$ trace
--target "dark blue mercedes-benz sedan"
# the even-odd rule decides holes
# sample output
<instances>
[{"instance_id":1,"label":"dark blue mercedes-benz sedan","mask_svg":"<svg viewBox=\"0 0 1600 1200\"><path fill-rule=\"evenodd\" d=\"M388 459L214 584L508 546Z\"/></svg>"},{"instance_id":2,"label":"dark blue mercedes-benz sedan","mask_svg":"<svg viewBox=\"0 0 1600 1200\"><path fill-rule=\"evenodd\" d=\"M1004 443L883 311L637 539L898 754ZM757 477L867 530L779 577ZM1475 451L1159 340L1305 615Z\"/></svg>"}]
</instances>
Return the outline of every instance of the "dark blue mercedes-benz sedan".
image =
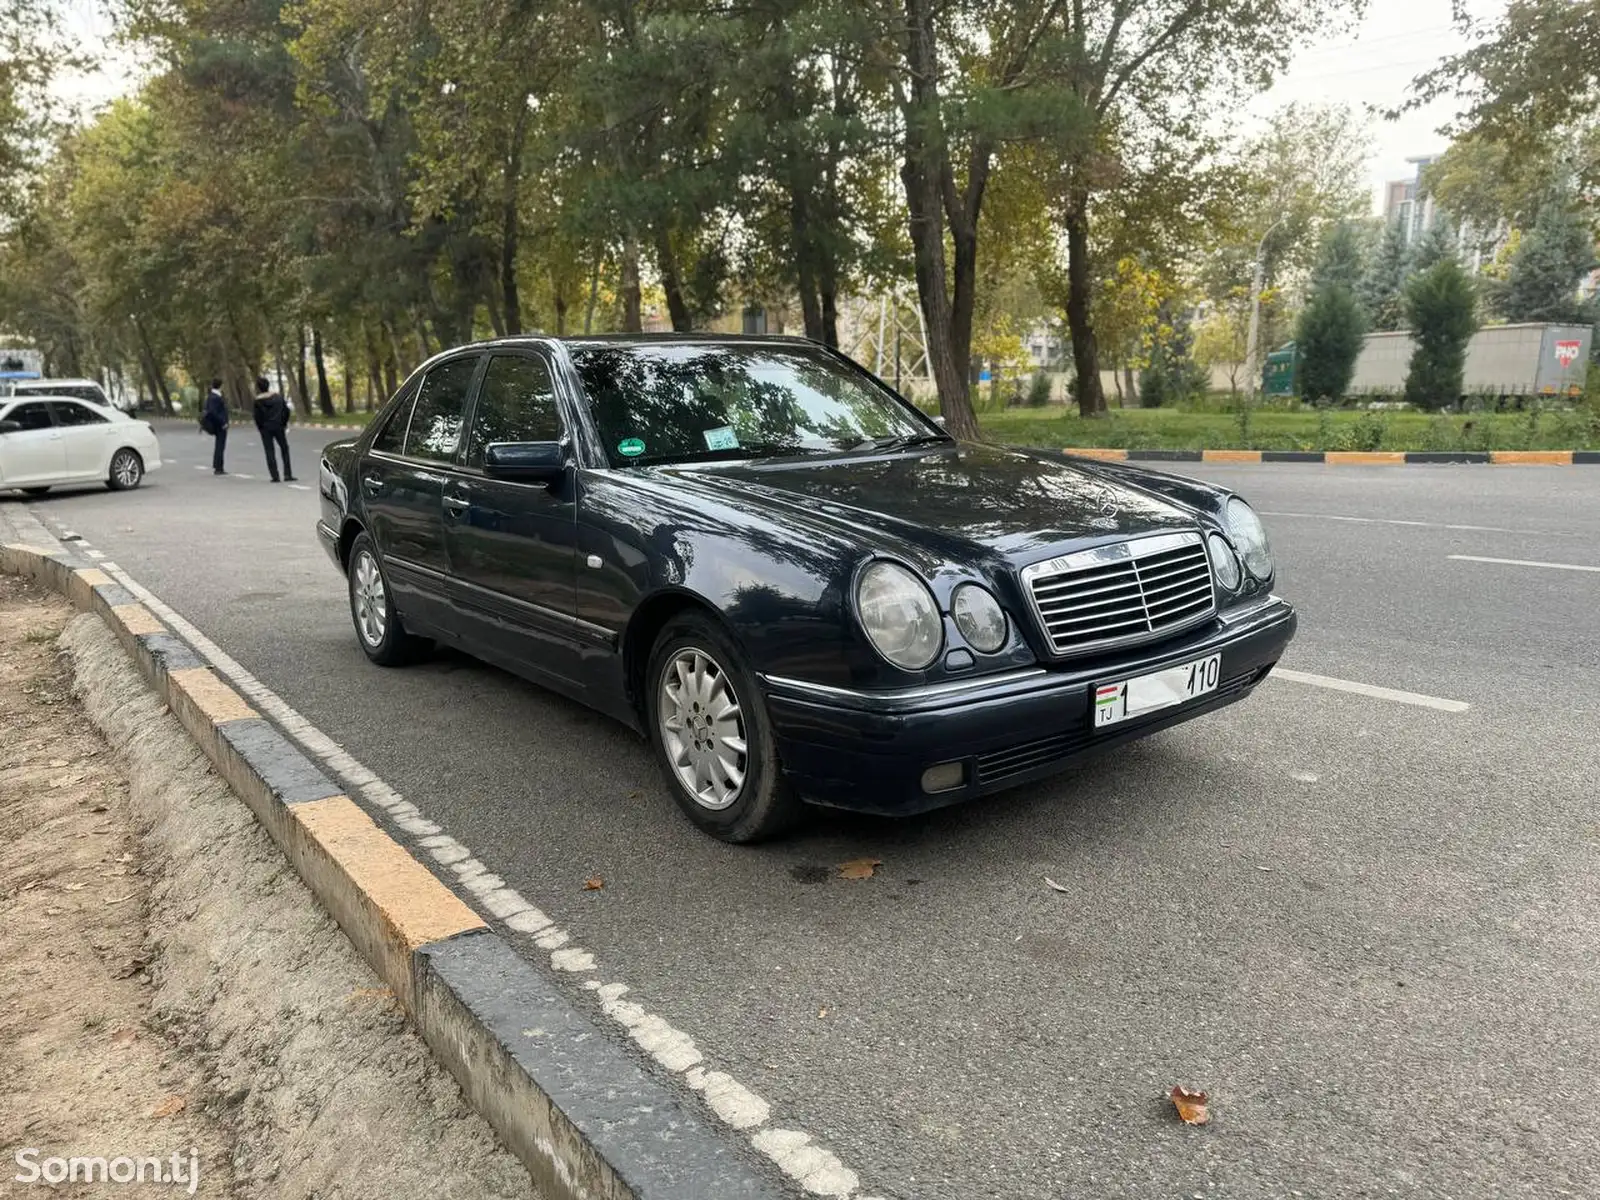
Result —
<instances>
[{"instance_id":1,"label":"dark blue mercedes-benz sedan","mask_svg":"<svg viewBox=\"0 0 1600 1200\"><path fill-rule=\"evenodd\" d=\"M441 641L576 698L645 733L681 808L704 830L729 841L748 842L781 832L810 803L894 814L913 813L1039 779L1077 758L1239 701L1273 668L1296 630L1294 609L1273 593L1274 565L1263 525L1245 500L1203 482L1060 454L958 442L880 381L838 353L794 338L514 338L451 349L418 368L359 437L327 446L321 465L319 535L347 579L357 639L373 662L396 666Z\"/></svg>"}]
</instances>

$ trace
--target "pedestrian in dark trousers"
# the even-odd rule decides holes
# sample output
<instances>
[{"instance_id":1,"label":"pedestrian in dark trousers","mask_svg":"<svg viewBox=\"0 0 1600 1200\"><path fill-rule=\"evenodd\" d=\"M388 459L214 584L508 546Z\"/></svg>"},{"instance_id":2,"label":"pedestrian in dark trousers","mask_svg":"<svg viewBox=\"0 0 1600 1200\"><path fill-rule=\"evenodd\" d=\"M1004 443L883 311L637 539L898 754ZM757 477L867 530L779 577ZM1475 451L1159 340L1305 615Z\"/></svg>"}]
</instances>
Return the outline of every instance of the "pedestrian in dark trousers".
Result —
<instances>
[{"instance_id":1,"label":"pedestrian in dark trousers","mask_svg":"<svg viewBox=\"0 0 1600 1200\"><path fill-rule=\"evenodd\" d=\"M225 475L224 458L229 420L228 406L221 392L221 379L213 379L205 400L200 422L200 429L214 437L213 466L214 475Z\"/></svg>"},{"instance_id":2,"label":"pedestrian in dark trousers","mask_svg":"<svg viewBox=\"0 0 1600 1200\"><path fill-rule=\"evenodd\" d=\"M264 377L258 377L253 411L255 422L261 435L270 477L273 482L280 482L276 451L281 451L283 466L283 478L287 481L294 481L286 432L290 415L288 404L281 395L271 389L269 381Z\"/></svg>"}]
</instances>

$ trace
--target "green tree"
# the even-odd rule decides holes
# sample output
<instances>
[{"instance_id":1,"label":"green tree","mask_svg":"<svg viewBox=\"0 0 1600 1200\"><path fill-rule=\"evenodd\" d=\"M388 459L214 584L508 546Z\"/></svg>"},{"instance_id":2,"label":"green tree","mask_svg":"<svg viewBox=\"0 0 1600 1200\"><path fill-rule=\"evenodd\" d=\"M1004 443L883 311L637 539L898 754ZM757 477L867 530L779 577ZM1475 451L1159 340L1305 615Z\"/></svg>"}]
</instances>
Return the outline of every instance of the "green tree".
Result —
<instances>
[{"instance_id":1,"label":"green tree","mask_svg":"<svg viewBox=\"0 0 1600 1200\"><path fill-rule=\"evenodd\" d=\"M1440 262L1446 260L1459 261L1458 245L1454 230L1447 218L1440 215L1410 251L1409 272L1413 274L1425 272Z\"/></svg>"},{"instance_id":2,"label":"green tree","mask_svg":"<svg viewBox=\"0 0 1600 1200\"><path fill-rule=\"evenodd\" d=\"M1351 289L1343 283L1325 281L1313 293L1297 322L1296 342L1301 362L1298 378L1298 389L1302 398L1315 402L1339 403L1346 394L1363 344L1364 320Z\"/></svg>"},{"instance_id":3,"label":"green tree","mask_svg":"<svg viewBox=\"0 0 1600 1200\"><path fill-rule=\"evenodd\" d=\"M1501 315L1510 322L1556 322L1591 323L1597 318L1592 304L1581 304L1576 296L1580 281L1597 265L1594 235L1567 194L1550 195L1538 210L1537 219L1510 259L1504 284L1495 289L1494 302Z\"/></svg>"},{"instance_id":4,"label":"green tree","mask_svg":"<svg viewBox=\"0 0 1600 1200\"><path fill-rule=\"evenodd\" d=\"M1155 327L1151 331L1147 365L1140 378L1140 403L1142 407L1160 407L1189 402L1206 391L1206 376L1193 357L1193 338L1187 312L1169 299L1162 304Z\"/></svg>"},{"instance_id":5,"label":"green tree","mask_svg":"<svg viewBox=\"0 0 1600 1200\"><path fill-rule=\"evenodd\" d=\"M1374 330L1387 332L1401 329L1405 319L1404 289L1411 267L1411 256L1398 219L1385 228L1359 285L1357 294L1368 325Z\"/></svg>"},{"instance_id":6,"label":"green tree","mask_svg":"<svg viewBox=\"0 0 1600 1200\"><path fill-rule=\"evenodd\" d=\"M1311 273L1311 285L1313 292L1333 286L1340 287L1353 295L1359 287L1364 274L1365 256L1361 237L1354 222L1340 221L1327 231L1322 241L1317 261Z\"/></svg>"},{"instance_id":7,"label":"green tree","mask_svg":"<svg viewBox=\"0 0 1600 1200\"><path fill-rule=\"evenodd\" d=\"M1416 344L1403 392L1407 401L1420 409L1435 410L1455 404L1462 395L1466 348L1477 328L1476 298L1471 281L1455 257L1445 257L1428 269L1413 276L1406 286L1406 311Z\"/></svg>"}]
</instances>

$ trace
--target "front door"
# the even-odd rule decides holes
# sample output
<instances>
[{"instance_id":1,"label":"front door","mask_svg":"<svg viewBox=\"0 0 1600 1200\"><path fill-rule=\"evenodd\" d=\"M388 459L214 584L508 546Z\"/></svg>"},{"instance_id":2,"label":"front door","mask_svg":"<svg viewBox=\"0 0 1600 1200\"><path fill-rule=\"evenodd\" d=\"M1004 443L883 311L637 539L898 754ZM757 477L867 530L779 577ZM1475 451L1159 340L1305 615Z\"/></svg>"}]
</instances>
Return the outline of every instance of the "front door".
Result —
<instances>
[{"instance_id":1,"label":"front door","mask_svg":"<svg viewBox=\"0 0 1600 1200\"><path fill-rule=\"evenodd\" d=\"M424 376L409 411L404 403L380 433L360 465L359 481L370 532L376 542L400 616L438 635L449 636L448 559L442 515L442 495L460 448L467 402L482 356L472 353L440 362Z\"/></svg>"},{"instance_id":2,"label":"front door","mask_svg":"<svg viewBox=\"0 0 1600 1200\"><path fill-rule=\"evenodd\" d=\"M17 422L23 428L7 433L0 433L0 486L9 488L35 486L63 482L67 475L66 458L62 430L53 423L49 402L40 400L18 404L5 414L4 420Z\"/></svg>"},{"instance_id":3,"label":"front door","mask_svg":"<svg viewBox=\"0 0 1600 1200\"><path fill-rule=\"evenodd\" d=\"M58 399L52 402L63 436L67 473L76 479L89 480L105 478L108 474L111 453L114 447L110 444L116 431L109 418L86 405L75 401Z\"/></svg>"},{"instance_id":4,"label":"front door","mask_svg":"<svg viewBox=\"0 0 1600 1200\"><path fill-rule=\"evenodd\" d=\"M494 354L480 384L461 468L444 492L444 521L458 608L470 638L487 658L572 685L577 679L578 641L576 626L576 511L574 478L570 471L553 484L495 479L484 473L484 450L492 443L561 441L566 435L548 361L536 350Z\"/></svg>"}]
</instances>

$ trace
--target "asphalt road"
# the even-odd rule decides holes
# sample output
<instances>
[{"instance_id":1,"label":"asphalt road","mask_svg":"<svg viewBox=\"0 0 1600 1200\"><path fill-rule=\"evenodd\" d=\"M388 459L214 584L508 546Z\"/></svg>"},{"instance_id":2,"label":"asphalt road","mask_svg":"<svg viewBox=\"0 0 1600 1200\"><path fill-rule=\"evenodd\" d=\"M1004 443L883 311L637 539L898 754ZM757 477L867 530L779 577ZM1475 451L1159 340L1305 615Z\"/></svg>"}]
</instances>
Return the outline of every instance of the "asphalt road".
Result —
<instances>
[{"instance_id":1,"label":"asphalt road","mask_svg":"<svg viewBox=\"0 0 1600 1200\"><path fill-rule=\"evenodd\" d=\"M229 465L256 478L210 476L208 440L177 426L161 431L171 463L137 492L52 495L29 510L105 551L610 964L650 1006L862 1174L866 1193L908 1200L1059 1197L1587 1197L1599 1194L1600 973L1593 968L1600 914L1600 573L1458 560L1457 555L1600 567L1600 468L1196 466L1193 472L1237 486L1268 516L1284 593L1301 605L1302 626L1285 668L1470 703L1458 714L1274 679L1249 700L1041 786L903 823L824 814L801 837L745 850L707 840L677 814L641 741L597 716L494 669L451 654L405 672L369 667L350 629L343 584L315 542L316 493L267 484L254 441L238 436ZM1177 1125L1162 1097L1176 1082L1210 1091L1214 1123L1198 1130ZM315 448L340 434L293 433L301 478L314 481ZM843 881L832 867L861 855L883 859L874 879Z\"/></svg>"}]
</instances>

